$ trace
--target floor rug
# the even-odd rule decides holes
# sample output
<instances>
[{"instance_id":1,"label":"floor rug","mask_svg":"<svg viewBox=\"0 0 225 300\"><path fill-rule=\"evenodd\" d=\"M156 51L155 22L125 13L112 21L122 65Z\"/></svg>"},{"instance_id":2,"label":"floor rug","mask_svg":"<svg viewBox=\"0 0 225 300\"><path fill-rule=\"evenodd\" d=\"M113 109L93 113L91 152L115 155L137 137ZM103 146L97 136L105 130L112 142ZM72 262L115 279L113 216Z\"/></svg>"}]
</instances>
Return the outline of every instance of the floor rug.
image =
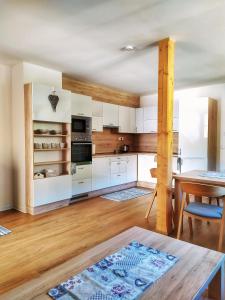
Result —
<instances>
[{"instance_id":1,"label":"floor rug","mask_svg":"<svg viewBox=\"0 0 225 300\"><path fill-rule=\"evenodd\" d=\"M52 289L47 294L55 300L70 300L74 299L81 300L132 300L139 299L147 288L149 288L175 265L178 260L178 258L172 255L150 247L147 247L137 241L133 241L126 246L122 248L117 252L110 255L86 269L82 272L70 278Z\"/></svg>"},{"instance_id":2,"label":"floor rug","mask_svg":"<svg viewBox=\"0 0 225 300\"><path fill-rule=\"evenodd\" d=\"M8 229L2 226L0 226L0 236L3 236L8 234L12 232Z\"/></svg>"},{"instance_id":3,"label":"floor rug","mask_svg":"<svg viewBox=\"0 0 225 300\"><path fill-rule=\"evenodd\" d=\"M147 189L139 188L130 188L128 189L119 191L111 193L101 196L101 198L102 198L119 202L130 200L135 198L150 194L153 192Z\"/></svg>"}]
</instances>

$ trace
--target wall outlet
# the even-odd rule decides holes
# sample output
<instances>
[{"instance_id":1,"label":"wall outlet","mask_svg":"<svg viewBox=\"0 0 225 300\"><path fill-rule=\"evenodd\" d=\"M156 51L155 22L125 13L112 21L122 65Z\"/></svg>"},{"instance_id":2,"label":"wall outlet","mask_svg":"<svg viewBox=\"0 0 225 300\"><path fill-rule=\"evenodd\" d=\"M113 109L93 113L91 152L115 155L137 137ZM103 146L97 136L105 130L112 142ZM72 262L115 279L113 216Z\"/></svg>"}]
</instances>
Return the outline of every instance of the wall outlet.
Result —
<instances>
[{"instance_id":1,"label":"wall outlet","mask_svg":"<svg viewBox=\"0 0 225 300\"><path fill-rule=\"evenodd\" d=\"M119 137L118 140L121 141L123 140L123 137Z\"/></svg>"}]
</instances>

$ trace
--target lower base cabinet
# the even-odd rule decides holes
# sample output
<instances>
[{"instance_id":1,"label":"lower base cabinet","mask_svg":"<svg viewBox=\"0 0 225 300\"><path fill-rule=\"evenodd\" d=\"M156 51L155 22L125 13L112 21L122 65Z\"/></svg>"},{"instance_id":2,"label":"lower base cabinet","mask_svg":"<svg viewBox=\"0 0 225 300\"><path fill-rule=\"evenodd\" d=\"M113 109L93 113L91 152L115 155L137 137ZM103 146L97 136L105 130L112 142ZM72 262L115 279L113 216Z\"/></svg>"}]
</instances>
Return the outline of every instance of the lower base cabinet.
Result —
<instances>
[{"instance_id":1,"label":"lower base cabinet","mask_svg":"<svg viewBox=\"0 0 225 300\"><path fill-rule=\"evenodd\" d=\"M102 189L109 187L127 183L137 181L137 155L117 155L119 156L107 157L102 157L94 158L92 164L92 191Z\"/></svg>"},{"instance_id":2,"label":"lower base cabinet","mask_svg":"<svg viewBox=\"0 0 225 300\"><path fill-rule=\"evenodd\" d=\"M73 180L72 183L72 196L75 196L80 194L84 194L90 192L92 189L92 180L90 179L82 179L80 180Z\"/></svg>"},{"instance_id":3,"label":"lower base cabinet","mask_svg":"<svg viewBox=\"0 0 225 300\"><path fill-rule=\"evenodd\" d=\"M35 207L67 199L70 199L72 195L72 179L71 175L64 175L62 176L52 177L41 179L37 179L33 181L34 192L33 203L30 204L34 207Z\"/></svg>"}]
</instances>

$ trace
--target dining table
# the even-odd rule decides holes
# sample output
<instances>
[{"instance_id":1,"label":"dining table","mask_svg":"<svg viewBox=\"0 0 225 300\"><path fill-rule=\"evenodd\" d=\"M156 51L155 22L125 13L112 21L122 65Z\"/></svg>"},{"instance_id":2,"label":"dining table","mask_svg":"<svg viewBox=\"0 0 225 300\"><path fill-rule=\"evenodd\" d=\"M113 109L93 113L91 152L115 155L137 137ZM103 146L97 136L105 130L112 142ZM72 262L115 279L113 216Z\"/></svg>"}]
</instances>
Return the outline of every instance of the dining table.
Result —
<instances>
[{"instance_id":1,"label":"dining table","mask_svg":"<svg viewBox=\"0 0 225 300\"><path fill-rule=\"evenodd\" d=\"M225 300L224 280L224 270L225 254L195 245L138 227L132 227L108 240L103 242L88 250L39 275L35 278L11 290L0 296L0 300L51 300L47 293L52 288L71 277L77 274L86 268L109 255L111 255L123 247L127 246L130 242L135 240L145 246L151 251L155 249L154 251L161 251L177 258L178 260L175 265L171 268L160 278L146 289L143 289L143 294L137 299L148 300L157 300L161 299L172 300L201 300L203 295L208 297L208 299ZM122 299L133 299L135 298L123 296ZM108 298L112 299L121 299L116 296ZM157 266L161 269L161 264ZM92 298L96 300L101 298ZM143 277L145 273L143 269Z\"/></svg>"},{"instance_id":2,"label":"dining table","mask_svg":"<svg viewBox=\"0 0 225 300\"><path fill-rule=\"evenodd\" d=\"M225 187L225 173L212 171L200 170L192 170L190 171L189 171L174 175L173 177L175 181L175 209L174 207L175 216L174 221L176 230L178 227L178 223L181 204L182 194L181 186L181 182L188 182L197 183L216 186ZM197 199L197 201L201 201L201 199Z\"/></svg>"}]
</instances>

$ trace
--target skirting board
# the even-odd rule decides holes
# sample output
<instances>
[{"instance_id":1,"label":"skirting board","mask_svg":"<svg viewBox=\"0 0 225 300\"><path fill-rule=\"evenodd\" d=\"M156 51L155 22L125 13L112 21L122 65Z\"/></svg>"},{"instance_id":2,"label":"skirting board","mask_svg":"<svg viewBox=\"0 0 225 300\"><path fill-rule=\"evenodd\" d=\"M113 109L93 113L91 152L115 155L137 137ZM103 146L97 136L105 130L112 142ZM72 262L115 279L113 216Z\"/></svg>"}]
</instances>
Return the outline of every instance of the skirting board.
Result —
<instances>
[{"instance_id":1,"label":"skirting board","mask_svg":"<svg viewBox=\"0 0 225 300\"><path fill-rule=\"evenodd\" d=\"M35 215L47 212L53 210L61 208L69 205L70 203L70 199L66 199L61 201L60 201L44 205L43 205L36 207L28 207L28 213L32 215Z\"/></svg>"},{"instance_id":2,"label":"skirting board","mask_svg":"<svg viewBox=\"0 0 225 300\"><path fill-rule=\"evenodd\" d=\"M105 194L114 192L129 188L138 186L152 189L154 188L154 184L149 183L145 182L139 182L136 181L124 184L106 188L91 192L88 193L88 196L79 198L72 202L71 203L71 199L68 199L40 206L36 207L29 207L28 209L28 213L34 215L35 215L47 212L53 210L61 208L75 203L79 201L85 200L93 198L98 197Z\"/></svg>"}]
</instances>

